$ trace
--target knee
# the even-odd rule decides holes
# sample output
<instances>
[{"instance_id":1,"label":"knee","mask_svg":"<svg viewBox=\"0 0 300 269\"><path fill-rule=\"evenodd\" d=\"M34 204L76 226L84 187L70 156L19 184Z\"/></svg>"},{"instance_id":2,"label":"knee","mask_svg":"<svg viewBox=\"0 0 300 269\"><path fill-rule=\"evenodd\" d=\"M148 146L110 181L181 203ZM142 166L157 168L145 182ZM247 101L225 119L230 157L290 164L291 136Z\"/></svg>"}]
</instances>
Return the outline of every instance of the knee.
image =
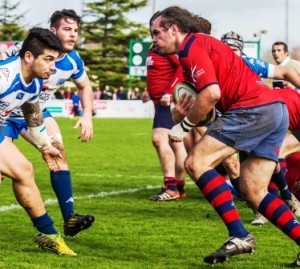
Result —
<instances>
[{"instance_id":1,"label":"knee","mask_svg":"<svg viewBox=\"0 0 300 269\"><path fill-rule=\"evenodd\" d=\"M185 159L184 164L185 170L190 174L188 175L193 175L195 172L196 168L194 158L191 156L189 156Z\"/></svg>"},{"instance_id":2,"label":"knee","mask_svg":"<svg viewBox=\"0 0 300 269\"><path fill-rule=\"evenodd\" d=\"M260 198L262 193L261 191L257 189L249 190L242 189L241 192L241 199L245 201L251 208L257 209L260 203Z\"/></svg>"},{"instance_id":3,"label":"knee","mask_svg":"<svg viewBox=\"0 0 300 269\"><path fill-rule=\"evenodd\" d=\"M155 138L153 138L152 141L153 146L157 149L160 148L161 142L159 139Z\"/></svg>"},{"instance_id":4,"label":"knee","mask_svg":"<svg viewBox=\"0 0 300 269\"><path fill-rule=\"evenodd\" d=\"M26 185L33 180L34 180L34 173L33 166L27 159L21 166L21 172L16 174L13 178L13 181L22 182L22 184Z\"/></svg>"}]
</instances>

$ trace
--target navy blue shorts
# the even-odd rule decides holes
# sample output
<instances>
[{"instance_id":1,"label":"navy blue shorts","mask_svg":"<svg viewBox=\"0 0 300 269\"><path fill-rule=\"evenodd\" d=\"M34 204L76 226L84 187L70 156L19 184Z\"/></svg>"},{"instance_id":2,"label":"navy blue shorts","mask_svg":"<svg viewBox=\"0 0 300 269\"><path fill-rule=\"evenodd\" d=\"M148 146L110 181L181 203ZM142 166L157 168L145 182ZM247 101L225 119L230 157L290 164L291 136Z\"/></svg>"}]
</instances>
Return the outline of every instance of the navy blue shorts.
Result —
<instances>
[{"instance_id":1,"label":"navy blue shorts","mask_svg":"<svg viewBox=\"0 0 300 269\"><path fill-rule=\"evenodd\" d=\"M156 128L161 128L172 129L172 128L175 124L172 119L171 110L170 111L170 106L164 106L159 103L156 105L155 106L155 112L153 124L153 129Z\"/></svg>"},{"instance_id":2,"label":"navy blue shorts","mask_svg":"<svg viewBox=\"0 0 300 269\"><path fill-rule=\"evenodd\" d=\"M283 140L287 132L289 123L288 112L285 104L281 103L275 103L252 108L246 108L231 110L226 112L213 123L208 130L207 133L211 136L227 145L240 151L244 151L248 154L273 160L277 162L280 148Z\"/></svg>"}]
</instances>

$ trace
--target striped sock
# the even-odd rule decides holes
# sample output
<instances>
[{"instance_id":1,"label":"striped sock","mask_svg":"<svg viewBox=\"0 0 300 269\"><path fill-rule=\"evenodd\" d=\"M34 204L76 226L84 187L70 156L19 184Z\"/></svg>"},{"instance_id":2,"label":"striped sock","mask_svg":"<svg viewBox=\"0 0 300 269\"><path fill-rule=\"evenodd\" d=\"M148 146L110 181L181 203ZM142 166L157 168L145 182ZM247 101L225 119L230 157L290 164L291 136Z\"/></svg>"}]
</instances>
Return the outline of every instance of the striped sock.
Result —
<instances>
[{"instance_id":1,"label":"striped sock","mask_svg":"<svg viewBox=\"0 0 300 269\"><path fill-rule=\"evenodd\" d=\"M185 180L181 180L177 179L176 178L177 188L179 192L184 192L184 187L186 183Z\"/></svg>"},{"instance_id":2,"label":"striped sock","mask_svg":"<svg viewBox=\"0 0 300 269\"><path fill-rule=\"evenodd\" d=\"M177 185L176 178L174 177L164 177L164 189L168 189L173 191L177 191Z\"/></svg>"},{"instance_id":3,"label":"striped sock","mask_svg":"<svg viewBox=\"0 0 300 269\"><path fill-rule=\"evenodd\" d=\"M285 203L280 199L276 197L269 193L268 193L261 202L257 210L266 217L271 222L288 236L300 246L300 225L298 221Z\"/></svg>"},{"instance_id":4,"label":"striped sock","mask_svg":"<svg viewBox=\"0 0 300 269\"><path fill-rule=\"evenodd\" d=\"M272 178L268 186L268 192L277 197L279 195L279 191L278 187L275 183L275 182L272 181Z\"/></svg>"},{"instance_id":5,"label":"striped sock","mask_svg":"<svg viewBox=\"0 0 300 269\"><path fill-rule=\"evenodd\" d=\"M210 204L211 204L222 219L228 230L230 236L238 237L240 238L247 237L248 233L240 219L238 212L234 204L232 195L230 190L224 178L213 169L206 172L198 179L196 183L199 188Z\"/></svg>"}]
</instances>

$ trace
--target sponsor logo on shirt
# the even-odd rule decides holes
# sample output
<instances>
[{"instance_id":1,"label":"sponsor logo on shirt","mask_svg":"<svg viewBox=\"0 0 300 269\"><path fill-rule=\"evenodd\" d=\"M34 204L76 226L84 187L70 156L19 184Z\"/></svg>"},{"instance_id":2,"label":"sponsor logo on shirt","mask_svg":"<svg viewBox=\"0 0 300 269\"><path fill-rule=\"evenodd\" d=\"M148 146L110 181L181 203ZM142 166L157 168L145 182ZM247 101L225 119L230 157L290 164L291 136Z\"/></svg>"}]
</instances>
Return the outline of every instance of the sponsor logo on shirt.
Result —
<instances>
[{"instance_id":1,"label":"sponsor logo on shirt","mask_svg":"<svg viewBox=\"0 0 300 269\"><path fill-rule=\"evenodd\" d=\"M146 58L146 66L148 67L149 66L153 66L153 63L152 56L150 56Z\"/></svg>"},{"instance_id":2,"label":"sponsor logo on shirt","mask_svg":"<svg viewBox=\"0 0 300 269\"><path fill-rule=\"evenodd\" d=\"M9 68L0 68L0 72L3 73L4 76L8 79L10 73L8 69Z\"/></svg>"},{"instance_id":3,"label":"sponsor logo on shirt","mask_svg":"<svg viewBox=\"0 0 300 269\"><path fill-rule=\"evenodd\" d=\"M25 94L23 93L18 93L16 97L16 99L21 100L22 100Z\"/></svg>"},{"instance_id":4,"label":"sponsor logo on shirt","mask_svg":"<svg viewBox=\"0 0 300 269\"><path fill-rule=\"evenodd\" d=\"M56 85L60 86L58 85L63 85L66 80L67 79L58 79L58 80Z\"/></svg>"}]
</instances>

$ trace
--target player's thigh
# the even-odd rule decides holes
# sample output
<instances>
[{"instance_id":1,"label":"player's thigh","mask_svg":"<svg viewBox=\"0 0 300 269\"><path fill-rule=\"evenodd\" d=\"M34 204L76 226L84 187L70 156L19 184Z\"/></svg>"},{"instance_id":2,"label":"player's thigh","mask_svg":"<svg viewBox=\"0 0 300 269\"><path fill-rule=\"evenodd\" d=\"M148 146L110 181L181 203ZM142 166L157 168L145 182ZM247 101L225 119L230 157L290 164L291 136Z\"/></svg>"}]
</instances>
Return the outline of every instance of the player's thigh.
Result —
<instances>
[{"instance_id":1,"label":"player's thigh","mask_svg":"<svg viewBox=\"0 0 300 269\"><path fill-rule=\"evenodd\" d=\"M296 138L294 134L290 134L286 136L285 137L282 144L280 151L279 157L285 157L293 153L298 152L300 151L300 143L298 139Z\"/></svg>"},{"instance_id":2,"label":"player's thigh","mask_svg":"<svg viewBox=\"0 0 300 269\"><path fill-rule=\"evenodd\" d=\"M169 139L168 135L170 130L165 128L154 128L152 131L152 140L155 145L168 144L169 144Z\"/></svg>"},{"instance_id":3,"label":"player's thigh","mask_svg":"<svg viewBox=\"0 0 300 269\"><path fill-rule=\"evenodd\" d=\"M13 178L17 180L24 179L24 178L29 181L33 176L32 165L19 150L9 139L4 139L0 145L0 171L5 175L11 178Z\"/></svg>"},{"instance_id":4,"label":"player's thigh","mask_svg":"<svg viewBox=\"0 0 300 269\"><path fill-rule=\"evenodd\" d=\"M191 169L197 178L203 173L210 169L214 168L226 158L232 155L237 152L234 148L230 147L214 138L206 134L197 142L197 143L191 152L190 152L186 161L186 168L191 171Z\"/></svg>"}]
</instances>

